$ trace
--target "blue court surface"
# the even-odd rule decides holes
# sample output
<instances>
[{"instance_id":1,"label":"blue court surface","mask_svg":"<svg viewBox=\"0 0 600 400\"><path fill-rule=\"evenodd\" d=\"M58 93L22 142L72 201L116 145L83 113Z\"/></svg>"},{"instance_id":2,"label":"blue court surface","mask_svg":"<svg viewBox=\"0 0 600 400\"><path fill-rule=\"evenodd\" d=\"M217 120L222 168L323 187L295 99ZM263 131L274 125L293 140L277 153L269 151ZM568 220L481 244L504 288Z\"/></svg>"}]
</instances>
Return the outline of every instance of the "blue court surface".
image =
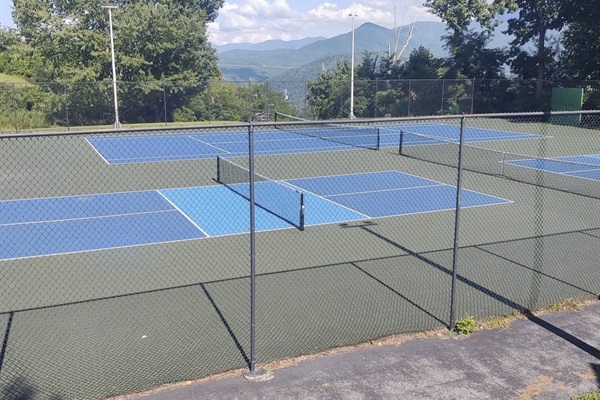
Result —
<instances>
[{"instance_id":1,"label":"blue court surface","mask_svg":"<svg viewBox=\"0 0 600 400\"><path fill-rule=\"evenodd\" d=\"M457 142L459 138L459 127L455 125L433 124L412 124L408 125L388 125L377 127L357 127L355 131L335 128L305 129L300 132L275 130L255 132L255 155L274 155L353 150L362 147L371 148L375 146L398 148L401 131L416 133ZM229 157L246 155L248 151L248 141L247 132L239 132L131 136L111 137L87 137L88 141L99 155L109 164L115 164L205 159L220 155ZM535 139L543 137L538 135L465 127L465 141L472 142ZM407 135L404 145L417 145L430 144L431 140ZM314 134L332 136L334 141L311 137ZM342 144L339 142L355 144L355 145Z\"/></svg>"},{"instance_id":2,"label":"blue court surface","mask_svg":"<svg viewBox=\"0 0 600 400\"><path fill-rule=\"evenodd\" d=\"M541 170L588 179L600 181L600 154L592 154L588 155L583 155L548 158L541 158L517 160L513 160L507 163L514 165Z\"/></svg>"},{"instance_id":3,"label":"blue court surface","mask_svg":"<svg viewBox=\"0 0 600 400\"><path fill-rule=\"evenodd\" d=\"M223 184L210 186L78 196L4 201L0 202L0 233L4 239L0 244L0 260L82 252L94 250L126 247L247 233L249 229L249 201ZM385 171L372 173L293 179L286 182L257 182L255 191L272 191L271 186L285 186L305 194L305 226L332 224L351 221L454 209L457 188L434 181L396 171ZM256 207L256 231L264 231L292 228L288 222L272 212L266 207ZM463 207L473 207L508 203L508 200L464 189L461 193ZM300 212L300 207L275 205L275 209L290 215L283 216L293 220ZM282 198L277 188L274 193L277 200Z\"/></svg>"}]
</instances>

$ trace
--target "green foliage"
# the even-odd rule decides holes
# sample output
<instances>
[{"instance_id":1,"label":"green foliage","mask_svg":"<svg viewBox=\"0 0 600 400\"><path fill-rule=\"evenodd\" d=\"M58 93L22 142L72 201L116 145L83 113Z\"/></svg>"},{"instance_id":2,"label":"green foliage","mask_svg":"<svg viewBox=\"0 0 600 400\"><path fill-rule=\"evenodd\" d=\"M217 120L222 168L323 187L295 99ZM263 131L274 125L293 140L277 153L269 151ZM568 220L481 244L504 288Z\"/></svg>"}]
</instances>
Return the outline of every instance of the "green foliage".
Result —
<instances>
[{"instance_id":1,"label":"green foliage","mask_svg":"<svg viewBox=\"0 0 600 400\"><path fill-rule=\"evenodd\" d=\"M465 30L471 23L474 20L491 29L492 25L492 18L494 14L495 8L494 4L489 4L484 0L427 0L423 3L428 9L428 11L439 17L447 24L449 28L455 32L460 32Z\"/></svg>"},{"instance_id":2,"label":"green foliage","mask_svg":"<svg viewBox=\"0 0 600 400\"><path fill-rule=\"evenodd\" d=\"M321 72L317 80L308 84L308 99L313 115L317 119L329 119L347 117L349 113L350 79L350 63L346 61L338 61L336 65L332 70Z\"/></svg>"},{"instance_id":3,"label":"green foliage","mask_svg":"<svg viewBox=\"0 0 600 400\"><path fill-rule=\"evenodd\" d=\"M0 73L0 84L5 83L11 83L26 84L27 82L25 79L17 76Z\"/></svg>"},{"instance_id":4,"label":"green foliage","mask_svg":"<svg viewBox=\"0 0 600 400\"><path fill-rule=\"evenodd\" d=\"M562 1L561 6L561 11L568 23L567 28L564 32L562 38L562 44L565 49L565 54L564 59L568 75L575 79L586 80L596 80L600 79L600 37L597 33L600 29L600 9L595 0L583 0L575 2Z\"/></svg>"},{"instance_id":5,"label":"green foliage","mask_svg":"<svg viewBox=\"0 0 600 400\"><path fill-rule=\"evenodd\" d=\"M355 70L354 116L362 117L382 116L386 114L401 116L409 114L424 115L431 115L440 111L439 94L441 90L442 82L416 81L413 87L409 87L405 79L436 79L440 77L441 60L434 57L430 51L423 47L419 47L411 52L407 61L401 64L391 62L390 57L379 60L368 53L364 53L362 61ZM339 61L332 70L322 72L316 80L308 85L309 92L308 99L314 118L321 119L345 118L349 115L350 105L350 66L348 62ZM409 96L415 108L408 109ZM434 97L436 102L429 101Z\"/></svg>"},{"instance_id":6,"label":"green foliage","mask_svg":"<svg viewBox=\"0 0 600 400\"><path fill-rule=\"evenodd\" d=\"M282 94L271 90L268 83L254 83L249 87L245 85L236 85L232 83L224 83L218 80L212 80L206 91L201 91L187 103L185 107L178 109L174 115L174 120L180 122L205 121L248 121L249 116L259 113L272 114L276 111L288 114L296 114L294 108L287 102Z\"/></svg>"},{"instance_id":7,"label":"green foliage","mask_svg":"<svg viewBox=\"0 0 600 400\"><path fill-rule=\"evenodd\" d=\"M18 129L32 129L51 126L59 122L60 117L58 116L62 107L62 102L60 96L55 95L52 91L54 85L37 85L18 83L12 84L0 84L0 104L6 105L1 109L0 120L0 129L7 130L15 130L15 117Z\"/></svg>"},{"instance_id":8,"label":"green foliage","mask_svg":"<svg viewBox=\"0 0 600 400\"><path fill-rule=\"evenodd\" d=\"M600 400L600 389L598 389L598 390L585 394L578 396L574 396L570 399L575 400Z\"/></svg>"},{"instance_id":9,"label":"green foliage","mask_svg":"<svg viewBox=\"0 0 600 400\"><path fill-rule=\"evenodd\" d=\"M455 328L456 332L460 334L468 335L475 331L477 329L478 325L476 320L471 316L467 316L467 317L461 319L457 321L456 320Z\"/></svg>"},{"instance_id":10,"label":"green foliage","mask_svg":"<svg viewBox=\"0 0 600 400\"><path fill-rule=\"evenodd\" d=\"M200 0L152 2L125 0L113 2L120 8L112 10L119 99L122 122L149 122L173 120L176 112L179 118L190 118L190 113L184 111L192 100L206 90L207 85L198 83L219 75L216 63L216 54L207 40L206 25L215 18L224 0ZM26 76L38 81L61 82L89 82L81 85L47 88L48 98L63 97L63 107L45 106L49 122L62 121L77 124L101 124L113 119L112 75L108 12L93 0L79 0L50 2L46 0L21 0L16 2L13 15L19 31L0 31L0 51L0 71ZM18 60L28 60L21 66Z\"/></svg>"},{"instance_id":11,"label":"green foliage","mask_svg":"<svg viewBox=\"0 0 600 400\"><path fill-rule=\"evenodd\" d=\"M444 75L444 78L453 79L499 79L504 78L503 67L507 60L507 55L502 49L488 49L487 46L491 40L491 35L487 32L477 32L473 30L465 30L444 37L445 45L452 57L446 61L447 70Z\"/></svg>"}]
</instances>

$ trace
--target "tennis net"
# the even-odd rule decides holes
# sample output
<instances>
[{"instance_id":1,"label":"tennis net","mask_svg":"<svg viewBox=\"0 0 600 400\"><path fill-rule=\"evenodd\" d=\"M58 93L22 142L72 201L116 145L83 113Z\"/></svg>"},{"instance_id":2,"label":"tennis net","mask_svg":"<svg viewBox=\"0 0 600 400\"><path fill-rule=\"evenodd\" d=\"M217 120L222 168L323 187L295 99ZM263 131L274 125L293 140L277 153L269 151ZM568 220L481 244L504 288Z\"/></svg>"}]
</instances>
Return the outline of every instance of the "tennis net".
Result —
<instances>
[{"instance_id":1,"label":"tennis net","mask_svg":"<svg viewBox=\"0 0 600 400\"><path fill-rule=\"evenodd\" d=\"M255 205L295 227L301 230L304 230L304 193L286 185L259 174L255 173L254 178L255 183L254 198ZM217 156L217 174L216 181L249 201L250 199L250 173L249 169L230 160Z\"/></svg>"},{"instance_id":2,"label":"tennis net","mask_svg":"<svg viewBox=\"0 0 600 400\"><path fill-rule=\"evenodd\" d=\"M319 121L310 121L296 117L280 113L275 113L276 129L282 130L301 135L320 139L340 144L361 148L376 150L380 149L380 135L379 128L374 127L327 123Z\"/></svg>"},{"instance_id":3,"label":"tennis net","mask_svg":"<svg viewBox=\"0 0 600 400\"><path fill-rule=\"evenodd\" d=\"M533 185L596 198L600 198L600 181L576 175L579 172L600 170L600 165L583 163L557 159L539 157L494 150L465 144L463 148L463 168L470 171L507 178L516 181ZM457 168L458 160L459 143L416 133L402 131L399 151L401 155L425 161Z\"/></svg>"}]
</instances>

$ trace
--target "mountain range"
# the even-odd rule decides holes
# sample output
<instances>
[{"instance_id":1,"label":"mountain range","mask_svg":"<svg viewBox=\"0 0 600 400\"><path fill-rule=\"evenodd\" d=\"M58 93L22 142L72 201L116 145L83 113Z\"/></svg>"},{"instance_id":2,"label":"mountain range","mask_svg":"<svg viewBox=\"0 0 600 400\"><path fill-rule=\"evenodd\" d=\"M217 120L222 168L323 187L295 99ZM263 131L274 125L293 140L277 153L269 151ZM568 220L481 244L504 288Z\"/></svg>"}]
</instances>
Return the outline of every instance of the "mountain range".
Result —
<instances>
[{"instance_id":1,"label":"mountain range","mask_svg":"<svg viewBox=\"0 0 600 400\"><path fill-rule=\"evenodd\" d=\"M313 80L323 68L330 68L340 59L349 59L351 52L351 31L331 38L308 38L292 41L271 41L255 44L230 44L216 47L219 57L219 64L224 80L232 81L301 80ZM395 36L394 30L371 23L364 23L355 29L355 54L357 62L365 51L377 54L387 53L389 49L394 50ZM444 54L440 40L446 25L436 22L416 22L411 39L405 52L407 56L411 50L422 45L428 48L437 56ZM407 42L410 26L405 26L399 29L399 49Z\"/></svg>"},{"instance_id":2,"label":"mountain range","mask_svg":"<svg viewBox=\"0 0 600 400\"><path fill-rule=\"evenodd\" d=\"M225 81L313 81L321 70L331 68L339 60L349 60L351 53L351 31L331 38L311 37L293 41L271 40L256 44L244 43L215 46L219 57L219 67ZM406 59L412 50L422 46L428 48L436 58L448 56L443 47L442 37L447 34L446 25L440 22L423 21L415 22L413 31L409 41L410 26L406 25L398 29L399 33L396 49L396 33L394 29L390 29L368 22L361 25L355 29L355 61L360 62L363 53L368 52L376 56L386 55L390 52L399 51L406 45L403 55ZM489 47L503 47L508 45L511 37L496 32Z\"/></svg>"}]
</instances>

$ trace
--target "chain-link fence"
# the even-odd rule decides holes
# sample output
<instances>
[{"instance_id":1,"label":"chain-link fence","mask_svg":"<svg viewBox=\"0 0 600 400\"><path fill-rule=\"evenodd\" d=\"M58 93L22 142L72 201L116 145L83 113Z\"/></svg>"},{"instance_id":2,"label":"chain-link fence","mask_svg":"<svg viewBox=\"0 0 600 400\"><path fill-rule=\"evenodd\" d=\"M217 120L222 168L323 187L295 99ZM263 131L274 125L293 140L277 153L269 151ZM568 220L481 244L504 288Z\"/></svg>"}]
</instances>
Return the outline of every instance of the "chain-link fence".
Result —
<instances>
[{"instance_id":1,"label":"chain-link fence","mask_svg":"<svg viewBox=\"0 0 600 400\"><path fill-rule=\"evenodd\" d=\"M100 399L255 365L398 334L448 326L466 316L481 318L534 309L567 299L586 299L600 294L600 177L600 112L539 113L360 120L335 123L300 121L186 128L90 131L55 134L13 134L0 137L1 200L0 301L3 340L0 355L0 394L6 399Z\"/></svg>"},{"instance_id":2,"label":"chain-link fence","mask_svg":"<svg viewBox=\"0 0 600 400\"><path fill-rule=\"evenodd\" d=\"M336 81L272 81L188 82L184 81L118 82L116 92L119 117L119 122L129 127L149 127L193 125L200 122L215 125L225 122L270 121L275 112L295 115L302 118L324 120L348 118L350 108L350 80ZM552 90L557 87L581 88L583 92L583 109L600 109L600 81L557 82L553 81L499 80L454 80L442 79L420 80L364 80L356 79L354 94L354 114L360 118L371 118L518 112L527 111L550 111L552 107ZM0 83L0 132L11 133L43 130L64 131L87 129L109 129L116 124L113 87L111 81L84 83Z\"/></svg>"}]
</instances>

